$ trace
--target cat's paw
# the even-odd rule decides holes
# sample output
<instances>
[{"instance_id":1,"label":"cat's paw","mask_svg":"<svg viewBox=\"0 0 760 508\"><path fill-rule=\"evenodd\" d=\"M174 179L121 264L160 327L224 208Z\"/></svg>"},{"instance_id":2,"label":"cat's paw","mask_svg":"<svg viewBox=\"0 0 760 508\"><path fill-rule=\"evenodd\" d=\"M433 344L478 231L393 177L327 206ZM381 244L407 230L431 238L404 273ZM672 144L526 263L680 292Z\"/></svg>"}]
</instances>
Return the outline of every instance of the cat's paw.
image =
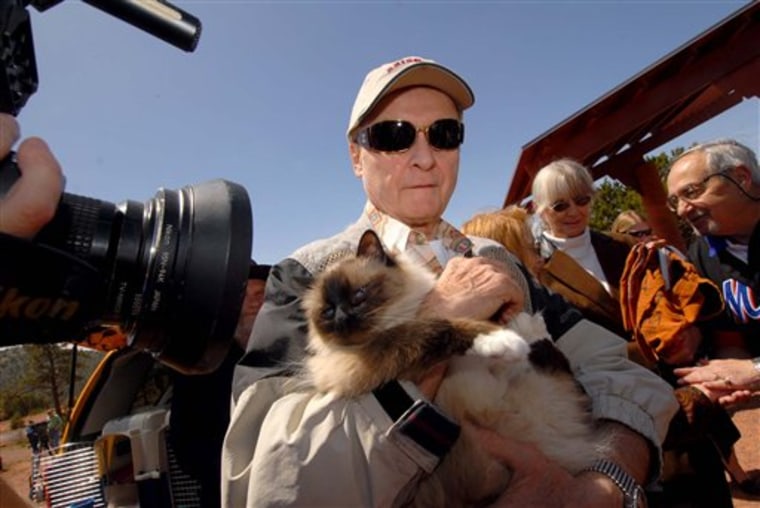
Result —
<instances>
[{"instance_id":1,"label":"cat's paw","mask_svg":"<svg viewBox=\"0 0 760 508\"><path fill-rule=\"evenodd\" d=\"M522 337L530 344L543 339L551 338L544 319L541 313L531 314L525 312L521 312L510 321L508 328L512 330Z\"/></svg>"},{"instance_id":2,"label":"cat's paw","mask_svg":"<svg viewBox=\"0 0 760 508\"><path fill-rule=\"evenodd\" d=\"M504 329L500 329L489 333L477 336L474 340L472 347L468 350L468 354L503 359L509 361L521 360L527 358L530 351L530 347L526 341L512 330Z\"/></svg>"}]
</instances>

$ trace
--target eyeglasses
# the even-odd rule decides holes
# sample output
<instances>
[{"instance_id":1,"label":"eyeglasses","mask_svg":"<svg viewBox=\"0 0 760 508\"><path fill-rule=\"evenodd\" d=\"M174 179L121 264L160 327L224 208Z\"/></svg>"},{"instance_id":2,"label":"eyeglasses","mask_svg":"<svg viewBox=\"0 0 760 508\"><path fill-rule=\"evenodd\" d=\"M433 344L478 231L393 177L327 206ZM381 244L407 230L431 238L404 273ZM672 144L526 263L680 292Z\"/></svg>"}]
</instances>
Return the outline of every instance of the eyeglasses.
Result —
<instances>
[{"instance_id":1,"label":"eyeglasses","mask_svg":"<svg viewBox=\"0 0 760 508\"><path fill-rule=\"evenodd\" d=\"M707 188L707 184L710 179L717 176L726 176L724 172L717 172L709 175L699 182L689 184L684 187L677 193L667 197L667 205L668 209L675 213L677 210L679 201L682 200L686 202L690 202L697 199L704 194Z\"/></svg>"},{"instance_id":2,"label":"eyeglasses","mask_svg":"<svg viewBox=\"0 0 760 508\"><path fill-rule=\"evenodd\" d=\"M645 229L633 231L628 231L627 234L637 238L641 238L652 235L652 228L647 228L649 229Z\"/></svg>"},{"instance_id":3,"label":"eyeglasses","mask_svg":"<svg viewBox=\"0 0 760 508\"><path fill-rule=\"evenodd\" d=\"M564 200L558 200L548 207L556 213L561 213L569 209L571 205L568 201ZM572 199L572 201L576 206L581 207L587 206L590 202L592 198L589 194L584 196L579 196Z\"/></svg>"},{"instance_id":4,"label":"eyeglasses","mask_svg":"<svg viewBox=\"0 0 760 508\"><path fill-rule=\"evenodd\" d=\"M417 127L405 120L396 120L382 121L369 126L359 131L354 139L357 144L366 148L383 152L403 152L412 147L416 139L418 132L424 132L430 146L439 150L453 150L459 147L464 141L464 125L458 119L440 119L425 127Z\"/></svg>"}]
</instances>

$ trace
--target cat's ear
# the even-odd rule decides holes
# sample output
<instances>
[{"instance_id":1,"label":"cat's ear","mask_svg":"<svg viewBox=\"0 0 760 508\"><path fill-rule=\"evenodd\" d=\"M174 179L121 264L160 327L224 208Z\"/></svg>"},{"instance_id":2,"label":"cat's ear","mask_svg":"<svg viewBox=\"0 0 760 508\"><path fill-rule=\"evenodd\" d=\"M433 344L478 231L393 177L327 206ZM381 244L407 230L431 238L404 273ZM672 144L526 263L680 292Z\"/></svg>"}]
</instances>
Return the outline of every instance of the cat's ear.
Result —
<instances>
[{"instance_id":1,"label":"cat's ear","mask_svg":"<svg viewBox=\"0 0 760 508\"><path fill-rule=\"evenodd\" d=\"M366 230L361 237L357 250L357 256L373 258L387 265L392 265L393 262L386 252L381 241L377 235L373 230Z\"/></svg>"}]
</instances>

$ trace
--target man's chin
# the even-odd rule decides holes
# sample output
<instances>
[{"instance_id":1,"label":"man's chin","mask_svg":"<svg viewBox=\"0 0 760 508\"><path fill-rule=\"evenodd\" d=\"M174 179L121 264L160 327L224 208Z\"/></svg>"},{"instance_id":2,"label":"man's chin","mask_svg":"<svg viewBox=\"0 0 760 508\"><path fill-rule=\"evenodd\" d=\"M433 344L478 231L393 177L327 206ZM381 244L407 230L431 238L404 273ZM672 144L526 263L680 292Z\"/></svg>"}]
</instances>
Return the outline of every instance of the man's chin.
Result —
<instances>
[{"instance_id":1,"label":"man's chin","mask_svg":"<svg viewBox=\"0 0 760 508\"><path fill-rule=\"evenodd\" d=\"M708 220L703 219L699 219L695 221L688 221L692 227L698 234L703 236L706 235L715 235L716 233L712 230L714 229Z\"/></svg>"}]
</instances>

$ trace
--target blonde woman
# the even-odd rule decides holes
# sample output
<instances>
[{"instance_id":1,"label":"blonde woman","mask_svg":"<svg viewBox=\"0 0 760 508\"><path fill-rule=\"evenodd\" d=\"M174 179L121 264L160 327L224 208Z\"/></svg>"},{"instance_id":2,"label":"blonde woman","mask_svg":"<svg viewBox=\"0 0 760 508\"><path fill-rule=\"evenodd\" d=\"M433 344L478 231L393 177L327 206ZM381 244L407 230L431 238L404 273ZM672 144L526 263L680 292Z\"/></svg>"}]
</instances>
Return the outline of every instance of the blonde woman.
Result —
<instances>
[{"instance_id":1,"label":"blonde woman","mask_svg":"<svg viewBox=\"0 0 760 508\"><path fill-rule=\"evenodd\" d=\"M623 235L628 235L632 237L638 242L646 242L655 238L653 234L652 229L647 220L637 212L633 210L626 210L619 213L611 225L610 232Z\"/></svg>"},{"instance_id":2,"label":"blonde woman","mask_svg":"<svg viewBox=\"0 0 760 508\"><path fill-rule=\"evenodd\" d=\"M535 213L539 219L534 235L545 260L545 284L581 309L586 317L622 336L626 336L622 323L619 301L619 284L625 261L633 241L622 235L600 233L589 228L590 213L594 193L593 180L588 170L582 165L572 159L560 159L542 168L533 179L532 190ZM555 256L558 251L564 254Z\"/></svg>"}]
</instances>

